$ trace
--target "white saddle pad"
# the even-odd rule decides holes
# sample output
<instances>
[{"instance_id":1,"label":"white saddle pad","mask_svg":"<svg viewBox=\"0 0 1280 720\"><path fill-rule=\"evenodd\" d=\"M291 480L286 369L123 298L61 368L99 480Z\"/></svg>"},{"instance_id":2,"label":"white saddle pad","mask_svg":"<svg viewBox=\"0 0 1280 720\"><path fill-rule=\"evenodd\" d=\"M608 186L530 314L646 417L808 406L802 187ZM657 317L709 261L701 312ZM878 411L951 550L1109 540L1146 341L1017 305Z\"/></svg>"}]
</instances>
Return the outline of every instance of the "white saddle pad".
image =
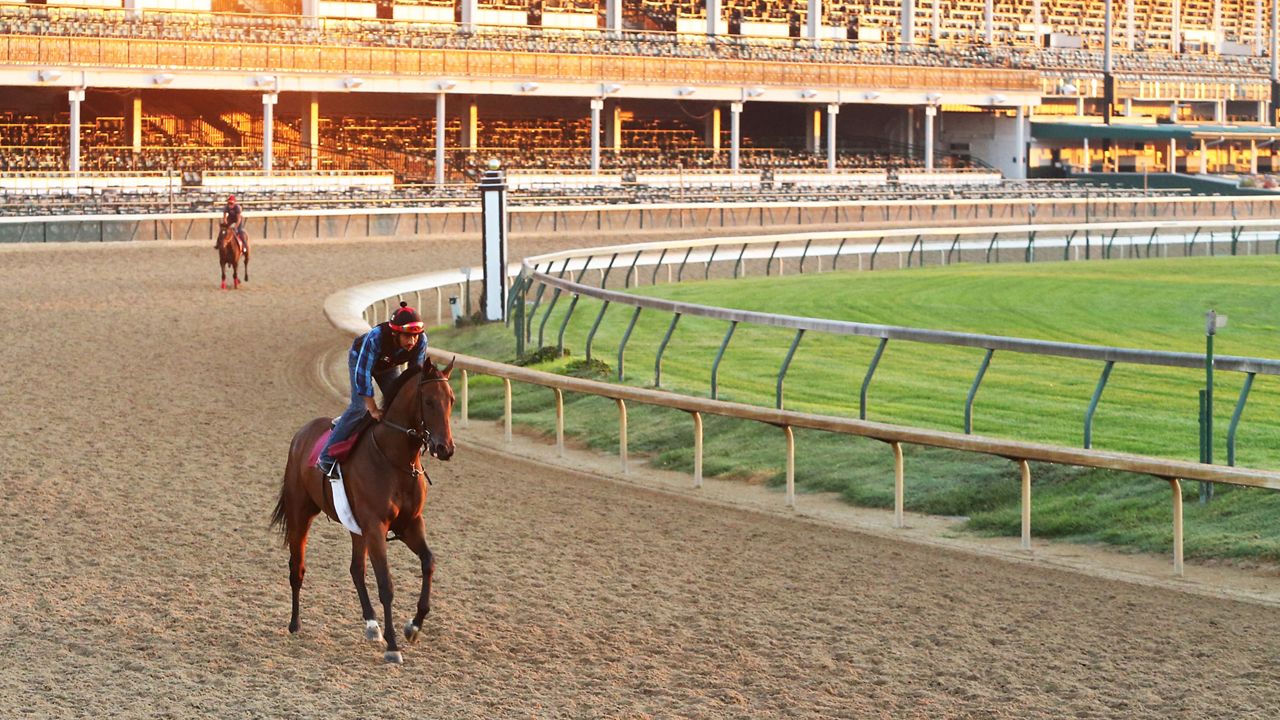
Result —
<instances>
[{"instance_id":1,"label":"white saddle pad","mask_svg":"<svg viewBox=\"0 0 1280 720\"><path fill-rule=\"evenodd\" d=\"M335 511L342 524L351 532L361 536L362 532L355 519L346 494L340 466L336 478L330 481Z\"/></svg>"}]
</instances>

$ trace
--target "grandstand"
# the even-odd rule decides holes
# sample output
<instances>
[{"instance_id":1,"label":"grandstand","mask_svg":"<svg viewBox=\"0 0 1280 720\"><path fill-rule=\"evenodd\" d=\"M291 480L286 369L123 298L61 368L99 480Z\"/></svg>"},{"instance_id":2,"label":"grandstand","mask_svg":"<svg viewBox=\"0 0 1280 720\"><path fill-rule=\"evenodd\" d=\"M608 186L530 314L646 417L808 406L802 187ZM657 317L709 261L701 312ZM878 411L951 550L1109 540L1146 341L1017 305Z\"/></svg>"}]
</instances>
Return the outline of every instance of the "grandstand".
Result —
<instances>
[{"instance_id":1,"label":"grandstand","mask_svg":"<svg viewBox=\"0 0 1280 720\"><path fill-rule=\"evenodd\" d=\"M341 178L386 172L400 184L465 182L488 160L497 159L514 172L601 178L600 187L671 173L690 176L823 174L823 184L866 184L865 172L946 172L948 184L968 170L997 171L1010 180L1085 172L1175 172L1237 176L1276 171L1274 0L1133 0L1109 4L1093 0L827 0L433 0L360 2L329 0L46 0L39 3L0 3L0 189L29 188L38 174L159 172L182 178L181 188L199 188L204 172L229 171L268 179L280 173L317 172L343 187Z\"/></svg>"}]
</instances>

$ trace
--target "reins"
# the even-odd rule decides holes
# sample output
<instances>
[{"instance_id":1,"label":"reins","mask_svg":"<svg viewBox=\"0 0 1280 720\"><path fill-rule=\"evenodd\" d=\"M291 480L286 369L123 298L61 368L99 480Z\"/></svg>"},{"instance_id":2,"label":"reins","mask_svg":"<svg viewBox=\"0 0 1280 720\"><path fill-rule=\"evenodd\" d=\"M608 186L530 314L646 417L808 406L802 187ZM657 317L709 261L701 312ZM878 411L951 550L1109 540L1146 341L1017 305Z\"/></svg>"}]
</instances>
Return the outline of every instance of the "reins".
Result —
<instances>
[{"instance_id":1,"label":"reins","mask_svg":"<svg viewBox=\"0 0 1280 720\"><path fill-rule=\"evenodd\" d=\"M379 423L404 434L416 442L418 446L415 460L421 456L422 450L428 449L431 438L431 432L424 427L425 420L422 415L420 402L417 409L418 418L417 427L408 427L400 425L384 418ZM410 476L415 478L420 473L425 477L429 485L433 484L429 476L414 461L407 472ZM381 447L377 441L376 433L371 431L370 435L374 445L384 460L390 465L395 465ZM429 382L444 382L448 379L443 377L421 378L417 384L420 386Z\"/></svg>"}]
</instances>

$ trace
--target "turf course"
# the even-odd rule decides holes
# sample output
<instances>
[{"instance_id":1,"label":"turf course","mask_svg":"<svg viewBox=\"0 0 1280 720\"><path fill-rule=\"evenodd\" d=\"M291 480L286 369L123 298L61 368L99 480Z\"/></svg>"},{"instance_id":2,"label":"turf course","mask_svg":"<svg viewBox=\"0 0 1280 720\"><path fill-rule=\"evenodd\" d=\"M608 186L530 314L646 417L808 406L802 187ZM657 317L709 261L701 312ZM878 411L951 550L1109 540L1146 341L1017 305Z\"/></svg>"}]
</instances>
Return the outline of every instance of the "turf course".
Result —
<instances>
[{"instance_id":1,"label":"turf course","mask_svg":"<svg viewBox=\"0 0 1280 720\"><path fill-rule=\"evenodd\" d=\"M1210 306L1231 319L1216 341L1216 353L1279 358L1280 257L1220 257L1112 262L966 265L871 273L844 273L686 283L640 288L637 292L698 303L819 317L1084 343L1204 353L1203 314ZM1166 483L1153 479L1060 467L1036 466L1032 531L1037 535L1114 543L1163 552L1171 541ZM996 352L974 405L974 433L1081 446L1084 414L1103 364ZM1094 419L1093 447L1192 460L1198 459L1198 392L1204 383L1204 372L1117 364ZM984 351L891 341L869 390L868 420L961 431L965 398ZM1017 474L1009 461L907 447L907 503L910 510L968 517L975 532L1018 533ZM1280 558L1280 498L1277 493L1220 487L1209 506L1187 503L1188 556ZM860 384L876 346L876 340L811 334L805 336L786 379L786 408L856 417ZM891 457L880 443L814 433L799 433L797 480L802 489L836 491L855 504L891 506ZM793 338L791 331L739 326L719 371L720 398L773 406L777 371ZM708 417L706 473L779 480L783 445L781 433L750 424ZM722 321L682 318L663 362L662 387L679 392L708 396L711 365L728 325ZM1257 377L1237 435L1237 465L1280 469L1280 378ZM691 466L689 420L681 413L636 407L630 411L632 449L650 453L657 464L682 469ZM627 346L625 382L652 386L654 356L671 317L644 312ZM567 411L568 430L593 446L616 447L616 416L611 402L577 397ZM510 331L492 327L433 333L433 344L507 361L515 354ZM1226 460L1226 430L1245 376L1220 371L1215 375L1215 461ZM618 345L633 310L616 306L608 310L593 343L593 355L616 369ZM516 388L517 422L548 432L555 422L548 390ZM565 347L578 359L601 306L583 297L565 331ZM501 411L500 384L474 381L472 414L496 416ZM544 344L555 345L568 298L562 298L545 327ZM535 345L543 310L533 324ZM564 360L539 367L564 367ZM1189 501L1197 485L1187 484Z\"/></svg>"}]
</instances>

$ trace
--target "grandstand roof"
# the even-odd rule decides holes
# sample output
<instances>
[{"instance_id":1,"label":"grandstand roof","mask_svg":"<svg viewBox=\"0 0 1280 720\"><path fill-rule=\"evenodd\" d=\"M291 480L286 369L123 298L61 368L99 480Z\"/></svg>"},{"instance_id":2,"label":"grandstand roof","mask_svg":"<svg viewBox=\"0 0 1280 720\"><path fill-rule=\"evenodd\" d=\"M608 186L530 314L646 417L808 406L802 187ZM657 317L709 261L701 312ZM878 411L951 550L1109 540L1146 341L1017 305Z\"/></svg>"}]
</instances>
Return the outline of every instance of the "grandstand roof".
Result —
<instances>
[{"instance_id":1,"label":"grandstand roof","mask_svg":"<svg viewBox=\"0 0 1280 720\"><path fill-rule=\"evenodd\" d=\"M1150 124L1144 125L1047 122L1032 122L1031 135L1038 140L1090 140L1155 141L1212 139L1265 140L1280 139L1280 128L1264 126L1238 126L1171 124Z\"/></svg>"}]
</instances>

